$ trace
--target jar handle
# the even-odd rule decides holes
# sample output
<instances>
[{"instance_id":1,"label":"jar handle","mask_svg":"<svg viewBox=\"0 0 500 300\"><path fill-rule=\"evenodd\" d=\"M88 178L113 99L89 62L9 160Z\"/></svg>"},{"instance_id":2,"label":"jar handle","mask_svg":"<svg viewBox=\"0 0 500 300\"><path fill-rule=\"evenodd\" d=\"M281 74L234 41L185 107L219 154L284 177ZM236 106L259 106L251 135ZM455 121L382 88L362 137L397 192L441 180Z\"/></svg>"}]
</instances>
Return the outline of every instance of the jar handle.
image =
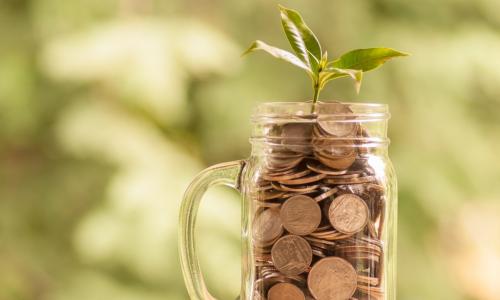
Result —
<instances>
[{"instance_id":1,"label":"jar handle","mask_svg":"<svg viewBox=\"0 0 500 300\"><path fill-rule=\"evenodd\" d=\"M241 173L245 164L245 160L237 160L239 161L228 162L215 165L206 169L199 173L186 190L180 209L179 224L179 250L182 270L186 287L190 297L193 300L216 300L210 294L207 289L202 275L196 251L194 236L197 213L201 199L208 188L217 185L225 185L233 188L239 191L239 181Z\"/></svg>"}]
</instances>

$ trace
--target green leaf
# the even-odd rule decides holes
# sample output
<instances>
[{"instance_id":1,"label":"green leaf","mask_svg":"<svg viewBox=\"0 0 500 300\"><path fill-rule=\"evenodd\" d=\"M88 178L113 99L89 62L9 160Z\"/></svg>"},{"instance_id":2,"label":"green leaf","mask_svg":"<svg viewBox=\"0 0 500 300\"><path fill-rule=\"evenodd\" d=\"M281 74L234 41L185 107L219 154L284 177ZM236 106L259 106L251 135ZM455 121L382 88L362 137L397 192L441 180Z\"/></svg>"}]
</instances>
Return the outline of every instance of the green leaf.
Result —
<instances>
[{"instance_id":1,"label":"green leaf","mask_svg":"<svg viewBox=\"0 0 500 300\"><path fill-rule=\"evenodd\" d=\"M359 93L363 77L363 73L376 68L383 64L390 59L402 56L407 56L408 54L389 48L380 48L358 49L346 53L334 61L328 62L328 55L326 51L323 53L319 41L306 24L300 14L294 10L279 6L282 24L286 36L295 54L289 52L266 44L260 41L255 41L244 54L257 50L262 50L276 57L286 61L305 70L312 79L314 93L313 96L313 104L311 112L315 110L315 104L318 100L320 92L329 81L338 78L348 76L354 80L357 92Z\"/></svg>"},{"instance_id":2,"label":"green leaf","mask_svg":"<svg viewBox=\"0 0 500 300\"><path fill-rule=\"evenodd\" d=\"M300 59L308 66L314 69L314 59L312 63L309 54L309 53L316 58L317 61L320 61L322 57L322 53L320 43L314 34L306 24L301 16L297 11L280 6L279 6L281 14L282 27L283 27L285 34L292 48Z\"/></svg>"},{"instance_id":3,"label":"green leaf","mask_svg":"<svg viewBox=\"0 0 500 300\"><path fill-rule=\"evenodd\" d=\"M310 64L310 68L311 70L314 74L318 74L318 73L320 69L320 64L321 62L308 50Z\"/></svg>"},{"instance_id":4,"label":"green leaf","mask_svg":"<svg viewBox=\"0 0 500 300\"><path fill-rule=\"evenodd\" d=\"M388 48L369 48L367 49L359 49L348 52L344 54L334 61L329 63L328 66L329 67L344 69L350 69L361 70L365 72L376 68L383 64L388 60L392 58L404 56L409 54L401 52Z\"/></svg>"},{"instance_id":5,"label":"green leaf","mask_svg":"<svg viewBox=\"0 0 500 300\"><path fill-rule=\"evenodd\" d=\"M301 68L307 71L309 75L313 76L312 72L306 64L293 54L285 50L274 47L267 44L261 41L257 40L251 44L249 48L242 54L242 56L254 51L261 50L266 52L277 58L281 59Z\"/></svg>"},{"instance_id":6,"label":"green leaf","mask_svg":"<svg viewBox=\"0 0 500 300\"><path fill-rule=\"evenodd\" d=\"M322 56L322 58L320 64L321 69L323 69L323 71L326 67L328 62L328 55L327 51L325 51Z\"/></svg>"},{"instance_id":7,"label":"green leaf","mask_svg":"<svg viewBox=\"0 0 500 300\"><path fill-rule=\"evenodd\" d=\"M363 71L361 70L348 69L332 68L330 67L325 71L321 73L319 78L320 84L320 89L324 88L325 84L329 81L338 78L348 76L354 80L355 84L356 92L359 93L362 81L363 75Z\"/></svg>"}]
</instances>

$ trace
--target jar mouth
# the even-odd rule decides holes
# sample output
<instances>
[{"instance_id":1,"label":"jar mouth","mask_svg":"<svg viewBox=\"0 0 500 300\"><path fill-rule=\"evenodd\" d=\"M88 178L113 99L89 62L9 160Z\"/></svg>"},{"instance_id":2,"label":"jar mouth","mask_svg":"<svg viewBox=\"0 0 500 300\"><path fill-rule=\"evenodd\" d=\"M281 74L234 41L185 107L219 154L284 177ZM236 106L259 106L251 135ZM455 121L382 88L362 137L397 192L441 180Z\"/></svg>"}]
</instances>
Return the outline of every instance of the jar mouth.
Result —
<instances>
[{"instance_id":1,"label":"jar mouth","mask_svg":"<svg viewBox=\"0 0 500 300\"><path fill-rule=\"evenodd\" d=\"M376 148L389 146L390 142L390 138L367 137L365 138L322 138L321 140L328 144L321 146L314 146L314 148L322 150L323 149L331 149L335 148L339 149L352 148ZM265 146L278 152L285 150L291 146L297 147L301 147L299 152L307 152L310 147L312 149L314 141L313 139L288 138L270 137L272 138L264 137L251 137L249 140L252 145L256 145Z\"/></svg>"},{"instance_id":2,"label":"jar mouth","mask_svg":"<svg viewBox=\"0 0 500 300\"><path fill-rule=\"evenodd\" d=\"M386 145L390 142L386 135L387 121L390 117L388 105L379 103L350 103L334 101L330 102L317 102L313 110L313 102L269 102L258 105L254 111L251 120L255 124L251 140L251 144L262 143L269 145L298 144L307 145L314 141L320 140L328 145L334 144L338 147L356 147L369 145L374 146Z\"/></svg>"},{"instance_id":3,"label":"jar mouth","mask_svg":"<svg viewBox=\"0 0 500 300\"><path fill-rule=\"evenodd\" d=\"M381 120L388 120L390 116L388 105L381 103L359 103L332 101L326 102L319 101L316 103L315 114L312 113L313 104L312 101L302 102L265 102L258 105L252 114L251 121L254 123L269 123L294 122L309 122L314 123L316 119L329 120L337 120L340 122L367 122ZM339 109L339 106L348 107L350 111L347 112Z\"/></svg>"}]
</instances>

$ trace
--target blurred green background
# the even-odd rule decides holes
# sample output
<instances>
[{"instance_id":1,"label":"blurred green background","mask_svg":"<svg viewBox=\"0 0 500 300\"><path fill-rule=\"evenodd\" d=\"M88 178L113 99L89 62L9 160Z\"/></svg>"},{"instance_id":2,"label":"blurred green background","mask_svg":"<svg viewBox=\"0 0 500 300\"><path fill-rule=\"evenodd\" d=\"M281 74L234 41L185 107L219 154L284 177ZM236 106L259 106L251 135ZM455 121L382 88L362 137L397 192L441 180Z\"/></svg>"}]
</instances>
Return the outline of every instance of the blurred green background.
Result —
<instances>
[{"instance_id":1,"label":"blurred green background","mask_svg":"<svg viewBox=\"0 0 500 300\"><path fill-rule=\"evenodd\" d=\"M307 100L312 93L305 73L261 53L241 60L239 55L250 42L258 38L277 46L288 47L280 28L277 1L180 0L0 0L0 300L133 300L186 299L176 251L177 213L183 191L196 172L211 164L245 157L249 154L250 112L258 102L273 100ZM393 116L390 125L391 155L398 172L400 192L399 237L399 299L458 299L499 300L500 291L500 159L500 30L500 1L430 0L362 0L284 1L280 3L300 10L332 57L352 48L386 46L410 52L414 56L389 63L380 70L366 75L361 94L356 95L349 79L341 79L325 89L322 99L389 102ZM220 299L233 299L238 294L240 267L239 233L240 199L236 193L225 189L214 189L209 192L201 209L199 243L202 264L210 289Z\"/></svg>"}]
</instances>

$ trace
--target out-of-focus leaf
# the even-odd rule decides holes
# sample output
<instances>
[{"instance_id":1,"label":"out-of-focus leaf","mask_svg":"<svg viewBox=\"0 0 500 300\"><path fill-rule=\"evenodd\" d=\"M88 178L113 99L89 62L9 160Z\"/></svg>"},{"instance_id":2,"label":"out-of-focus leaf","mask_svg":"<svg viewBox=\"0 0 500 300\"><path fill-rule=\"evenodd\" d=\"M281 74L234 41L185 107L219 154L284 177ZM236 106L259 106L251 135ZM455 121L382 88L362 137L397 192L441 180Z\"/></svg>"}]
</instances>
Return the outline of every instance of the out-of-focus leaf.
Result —
<instances>
[{"instance_id":1,"label":"out-of-focus leaf","mask_svg":"<svg viewBox=\"0 0 500 300\"><path fill-rule=\"evenodd\" d=\"M257 50L261 50L266 52L277 58L281 59L301 68L307 71L311 76L312 73L309 67L302 61L297 57L288 51L271 46L259 40L253 42L250 46L243 54L244 55Z\"/></svg>"},{"instance_id":2,"label":"out-of-focus leaf","mask_svg":"<svg viewBox=\"0 0 500 300\"><path fill-rule=\"evenodd\" d=\"M201 76L226 74L237 69L239 51L233 42L216 30L200 22L175 20L167 21L139 19L132 21L119 21L103 23L98 26L83 30L77 34L59 35L46 43L40 54L41 67L44 73L61 83L78 82L98 83L117 96L121 100L133 107L138 107L164 125L181 124L189 112L185 93L187 75ZM228 63L233 68L227 68Z\"/></svg>"},{"instance_id":3,"label":"out-of-focus leaf","mask_svg":"<svg viewBox=\"0 0 500 300\"><path fill-rule=\"evenodd\" d=\"M241 50L227 35L206 23L190 20L176 20L167 22L174 37L172 44L166 43L167 48L175 45L176 59L185 67L189 73L198 77L214 75L226 75L238 70L241 62L239 58ZM231 64L231 68L226 67Z\"/></svg>"},{"instance_id":4,"label":"out-of-focus leaf","mask_svg":"<svg viewBox=\"0 0 500 300\"><path fill-rule=\"evenodd\" d=\"M310 54L316 58L316 61L320 61L322 57L322 53L320 43L312 31L306 24L301 16L297 11L280 6L282 26L286 36L291 46L301 60L313 69L316 68L315 61L310 59Z\"/></svg>"},{"instance_id":5,"label":"out-of-focus leaf","mask_svg":"<svg viewBox=\"0 0 500 300\"><path fill-rule=\"evenodd\" d=\"M341 56L337 59L328 64L328 67L338 68L345 69L350 69L361 70L365 72L372 70L378 67L383 64L390 59L397 57L408 56L408 54L403 52L388 48L368 48L366 49L357 49L346 53Z\"/></svg>"}]
</instances>

